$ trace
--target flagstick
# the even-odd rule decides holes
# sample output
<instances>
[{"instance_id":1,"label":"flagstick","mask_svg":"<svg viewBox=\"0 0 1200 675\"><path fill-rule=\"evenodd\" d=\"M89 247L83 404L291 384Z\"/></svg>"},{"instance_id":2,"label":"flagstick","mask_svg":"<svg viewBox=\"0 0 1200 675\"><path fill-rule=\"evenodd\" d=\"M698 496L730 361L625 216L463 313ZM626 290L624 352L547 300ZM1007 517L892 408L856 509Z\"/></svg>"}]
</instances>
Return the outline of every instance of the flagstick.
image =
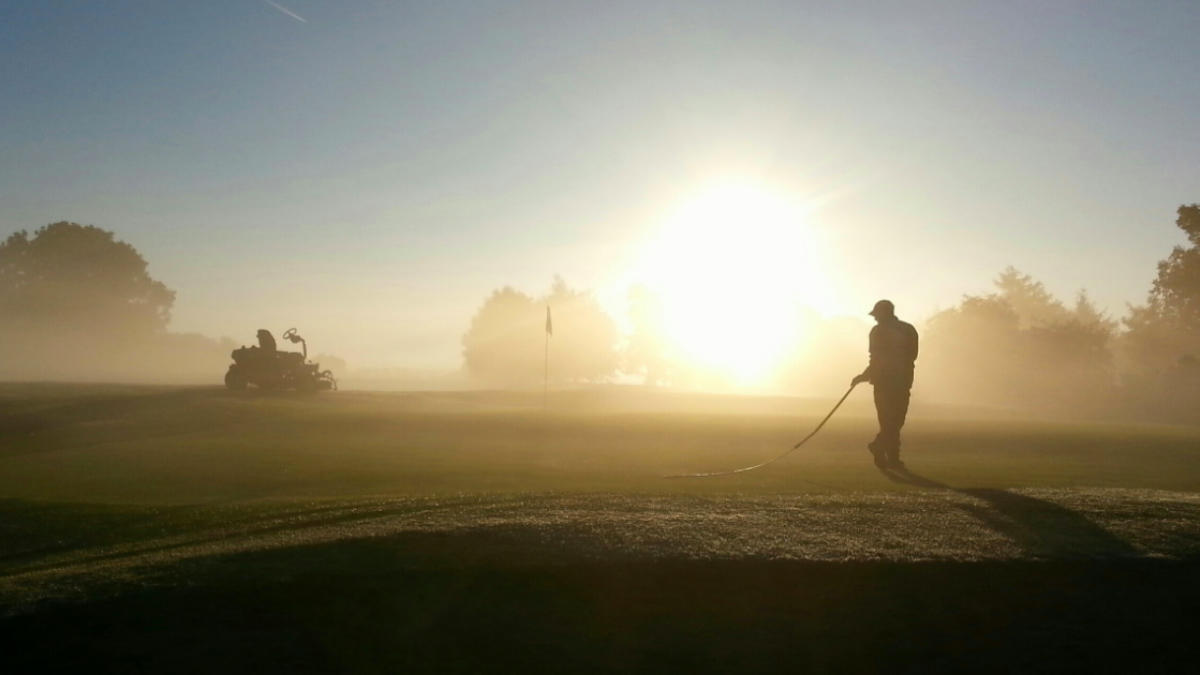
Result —
<instances>
[{"instance_id":1,"label":"flagstick","mask_svg":"<svg viewBox=\"0 0 1200 675\"><path fill-rule=\"evenodd\" d=\"M547 303L546 312L544 360L544 378L543 407L544 411L548 410L548 348L549 338L552 333L552 324L550 307Z\"/></svg>"}]
</instances>

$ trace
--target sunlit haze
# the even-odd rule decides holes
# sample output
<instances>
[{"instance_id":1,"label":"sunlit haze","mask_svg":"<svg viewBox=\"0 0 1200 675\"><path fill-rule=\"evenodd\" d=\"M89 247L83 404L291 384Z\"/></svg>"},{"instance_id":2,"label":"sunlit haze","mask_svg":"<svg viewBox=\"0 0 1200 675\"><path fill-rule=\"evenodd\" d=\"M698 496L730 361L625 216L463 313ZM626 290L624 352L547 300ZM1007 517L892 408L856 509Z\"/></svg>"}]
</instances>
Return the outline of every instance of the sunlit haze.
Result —
<instances>
[{"instance_id":1,"label":"sunlit haze","mask_svg":"<svg viewBox=\"0 0 1200 675\"><path fill-rule=\"evenodd\" d=\"M801 337L802 308L828 313L836 310L826 263L828 252L810 225L805 206L797 196L774 192L769 188L744 179L727 179L701 188L674 207L640 247L640 256L630 275L631 283L642 284L662 300L664 336L682 357L701 366L726 372L742 384L760 382Z\"/></svg>"},{"instance_id":2,"label":"sunlit haze","mask_svg":"<svg viewBox=\"0 0 1200 675\"><path fill-rule=\"evenodd\" d=\"M867 311L881 296L895 300L900 316L918 324L969 295L989 292L998 273L1011 264L1069 303L1082 288L1112 318L1145 299L1159 260L1184 239L1172 226L1175 207L1197 199L1200 7L1184 3L1010 2L1001 3L657 2L653 3L266 1L159 3L108 0L84 3L12 3L0 12L0 237L63 220L97 225L138 248L152 276L176 292L168 330L252 343L257 328L299 328L315 352L339 356L353 368L460 372L464 334L489 295L505 286L542 299L558 274L571 289L591 292L622 330L628 330L630 288L641 285L661 301L664 347L693 365L745 386L766 383L811 335L805 322L853 316L844 338L855 359L865 358Z\"/></svg>"}]
</instances>

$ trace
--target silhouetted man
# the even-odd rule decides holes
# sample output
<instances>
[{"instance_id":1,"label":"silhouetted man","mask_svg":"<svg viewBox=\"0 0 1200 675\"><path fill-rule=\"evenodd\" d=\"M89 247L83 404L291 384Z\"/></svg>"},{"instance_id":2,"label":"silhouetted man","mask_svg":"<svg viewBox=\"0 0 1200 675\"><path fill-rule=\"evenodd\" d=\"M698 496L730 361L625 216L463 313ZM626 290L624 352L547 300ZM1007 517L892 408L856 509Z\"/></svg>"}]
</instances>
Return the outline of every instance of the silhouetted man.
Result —
<instances>
[{"instance_id":1,"label":"silhouetted man","mask_svg":"<svg viewBox=\"0 0 1200 675\"><path fill-rule=\"evenodd\" d=\"M882 468L904 468L900 458L900 431L906 418L914 372L914 363L918 354L918 336L914 326L896 318L893 303L887 300L879 300L870 313L875 319L877 325L871 329L869 337L869 366L852 380L854 385L867 381L874 386L874 399L880 429L874 441L868 444L876 465Z\"/></svg>"},{"instance_id":2,"label":"silhouetted man","mask_svg":"<svg viewBox=\"0 0 1200 675\"><path fill-rule=\"evenodd\" d=\"M269 331L265 329L259 329L257 332L257 336L260 349L265 352L273 354L277 349L275 340Z\"/></svg>"}]
</instances>

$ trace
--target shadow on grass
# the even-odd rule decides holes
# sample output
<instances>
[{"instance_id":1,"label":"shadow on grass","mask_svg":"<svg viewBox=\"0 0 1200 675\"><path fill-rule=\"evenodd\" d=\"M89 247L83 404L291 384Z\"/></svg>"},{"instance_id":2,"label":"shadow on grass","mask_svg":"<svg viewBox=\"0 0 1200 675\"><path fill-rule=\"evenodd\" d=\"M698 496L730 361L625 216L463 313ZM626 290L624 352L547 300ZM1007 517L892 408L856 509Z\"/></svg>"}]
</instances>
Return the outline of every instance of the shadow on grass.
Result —
<instances>
[{"instance_id":1,"label":"shadow on grass","mask_svg":"<svg viewBox=\"0 0 1200 675\"><path fill-rule=\"evenodd\" d=\"M1123 540L1081 515L1055 503L995 488L956 488L903 469L880 469L882 473L894 482L932 489L941 489L973 497L983 504L961 504L960 507L991 529L1016 543L1026 555L1036 558L1072 559L1119 558L1138 556L1138 551Z\"/></svg>"}]
</instances>

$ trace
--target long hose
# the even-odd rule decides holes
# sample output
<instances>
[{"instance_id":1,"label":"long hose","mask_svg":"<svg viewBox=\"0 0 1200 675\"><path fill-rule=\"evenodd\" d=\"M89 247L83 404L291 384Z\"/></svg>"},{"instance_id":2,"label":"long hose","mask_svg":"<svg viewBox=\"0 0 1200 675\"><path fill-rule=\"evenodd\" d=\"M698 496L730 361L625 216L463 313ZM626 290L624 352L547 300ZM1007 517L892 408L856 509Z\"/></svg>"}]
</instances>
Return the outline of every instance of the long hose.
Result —
<instances>
[{"instance_id":1,"label":"long hose","mask_svg":"<svg viewBox=\"0 0 1200 675\"><path fill-rule=\"evenodd\" d=\"M777 456L761 463L727 471L704 473L676 474L663 476L663 478L703 478L733 475L758 469L773 463L785 457L802 446L809 440L816 435L840 407L853 390L857 383L855 381L837 402L830 411L810 433L790 448Z\"/></svg>"}]
</instances>

